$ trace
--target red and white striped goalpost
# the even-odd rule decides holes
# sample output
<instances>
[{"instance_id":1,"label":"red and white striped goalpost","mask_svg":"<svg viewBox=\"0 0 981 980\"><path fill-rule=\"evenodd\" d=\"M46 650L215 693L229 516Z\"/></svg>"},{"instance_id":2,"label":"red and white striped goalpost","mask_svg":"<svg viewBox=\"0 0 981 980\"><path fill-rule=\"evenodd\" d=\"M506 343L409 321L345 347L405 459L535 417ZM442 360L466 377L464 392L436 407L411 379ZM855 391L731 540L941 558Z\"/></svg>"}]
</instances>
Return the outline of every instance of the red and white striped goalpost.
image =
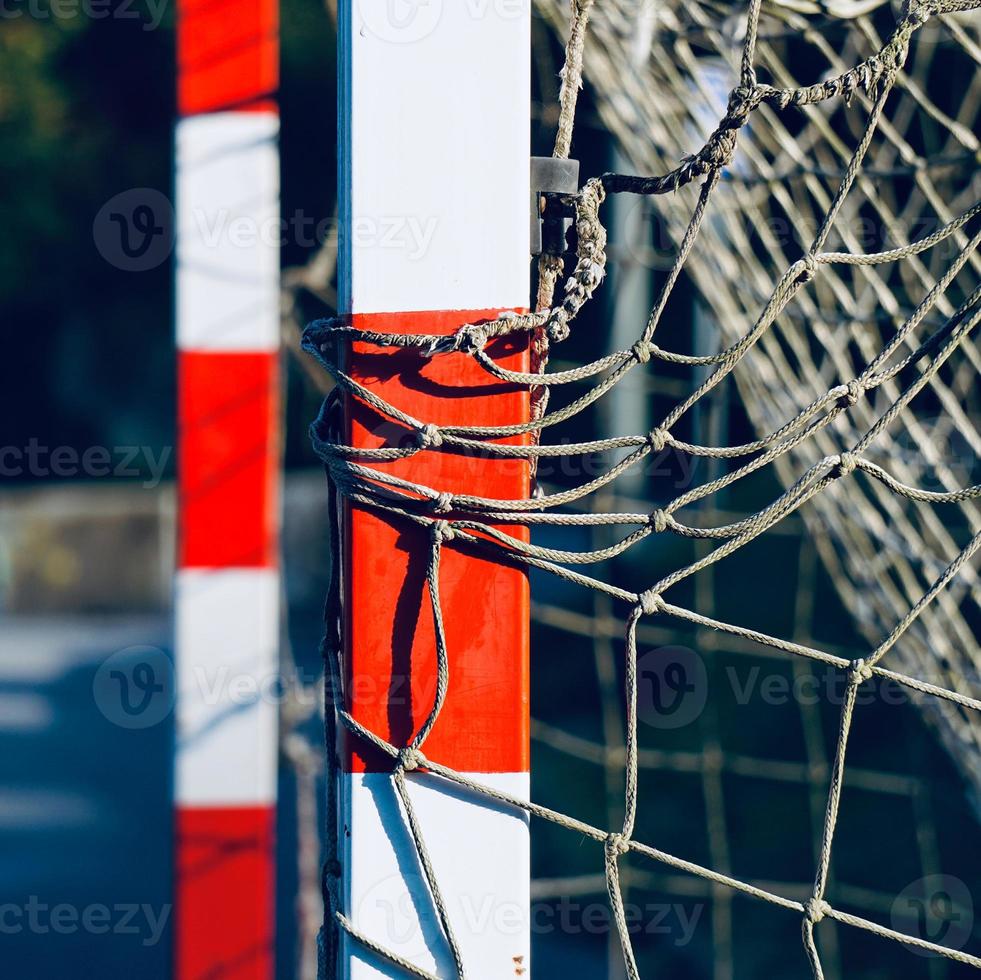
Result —
<instances>
[{"instance_id":1,"label":"red and white striped goalpost","mask_svg":"<svg viewBox=\"0 0 981 980\"><path fill-rule=\"evenodd\" d=\"M279 272L278 57L276 0L181 0L177 18L179 119L176 130L179 562L176 583L177 735L175 841L175 975L180 979L269 980L273 975L277 721L274 695L280 630L278 546L279 528Z\"/></svg>"},{"instance_id":2,"label":"red and white striped goalpost","mask_svg":"<svg viewBox=\"0 0 981 980\"><path fill-rule=\"evenodd\" d=\"M460 325L529 306L530 0L430 0L424 3L341 0L339 14L340 127L341 309L354 325L381 331L451 333ZM439 575L451 677L445 705L423 748L425 756L520 797L529 795L528 584L524 571L446 546ZM407 745L432 707L436 675L434 627L425 589L428 532L351 505L343 520L345 702L358 721L397 745ZM408 786L470 977L526 976L529 970L529 831L526 817L455 790L424 774L411 773ZM393 784L392 760L351 738L342 755L341 820L344 911L357 929L387 949L443 976L454 972ZM528 420L529 393L497 382L462 353L433 357L354 344L347 364L355 379L416 418L439 424L492 425ZM444 490L515 499L529 494L529 470L526 461L481 459L429 450L384 466L386 471ZM358 447L384 445L398 428L353 399L346 412L347 440ZM343 978L396 976L394 969L345 933L340 950ZM529 370L526 341L505 339L487 348L513 370Z\"/></svg>"}]
</instances>

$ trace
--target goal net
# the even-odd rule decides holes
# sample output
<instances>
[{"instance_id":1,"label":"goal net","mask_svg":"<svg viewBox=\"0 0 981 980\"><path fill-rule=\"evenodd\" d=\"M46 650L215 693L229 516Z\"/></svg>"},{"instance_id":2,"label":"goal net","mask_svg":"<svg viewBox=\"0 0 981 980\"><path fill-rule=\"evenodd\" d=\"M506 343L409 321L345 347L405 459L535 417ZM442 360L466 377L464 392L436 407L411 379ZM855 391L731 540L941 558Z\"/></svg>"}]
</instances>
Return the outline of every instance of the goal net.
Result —
<instances>
[{"instance_id":1,"label":"goal net","mask_svg":"<svg viewBox=\"0 0 981 980\"><path fill-rule=\"evenodd\" d=\"M856 375L888 346L905 356L917 349L917 336L898 331L934 286L941 285L919 317L921 331L952 316L975 284L981 264L967 227L958 228L934 248L910 250L910 242L925 239L977 206L981 94L979 16L970 6L913 5L904 24L929 17L915 32L896 26L898 3L779 1L764 5L755 63L757 76L795 96L786 106L766 100L740 133L739 150L723 172L733 191L720 197L685 266L727 346L748 335L773 284L773 275L806 253L830 206L883 83L892 85L885 109L871 130L868 156L828 230L829 249L862 254L896 249L892 261L828 263L810 289L798 292L734 378L747 412L759 433L773 432L803 402ZM601 115L638 173L663 173L692 151L724 114L746 20L735 8L721 18L719 4L625 0L592 9L584 63ZM978 506L969 495L944 512L900 506L887 484L861 480L818 497L803 514L841 598L872 642L905 613L939 572L961 526L978 531ZM957 358L932 373L916 403L898 413L869 444L871 459L908 484L950 493L976 481L981 443L977 344L967 336ZM923 615L891 656L898 667L958 691L977 690L978 658L973 637L979 598L977 575L970 567ZM981 789L979 716L941 699L920 702L974 787ZM903 389L892 377L812 440L825 454L856 443ZM630 230L642 258L680 242L692 208L689 195L670 193L648 198L663 238L655 240L639 211ZM813 453L810 442L773 461L781 480L789 487ZM567 20L566 3L543 0L541 9L560 31Z\"/></svg>"},{"instance_id":2,"label":"goal net","mask_svg":"<svg viewBox=\"0 0 981 980\"><path fill-rule=\"evenodd\" d=\"M430 714L405 744L392 744L346 711L335 623L327 632L329 758L337 725L388 756L442 941L460 977L481 967L464 963L405 778L442 780L595 844L625 976L641 976L626 892L648 864L796 915L812 974L823 978L829 950L816 940L822 921L869 933L964 966L981 967L978 955L847 910L829 891L849 745L864 686L889 682L910 695L932 723L967 781L980 788L977 670L978 580L970 562L981 542L976 461L980 445L975 328L980 320L977 114L981 104L976 2L751 2L746 10L705 2L572 2L540 1L566 46L555 155L570 154L582 70L604 125L618 138L626 171L589 179L564 205L573 215L573 253L541 259L537 310L465 325L452 336L366 330L336 319L308 326L304 343L343 394L374 410L401 433L381 448L355 448L340 440L330 401L313 428L314 443L339 497L425 530L430 539L425 573L435 626L436 671ZM639 744L641 646L665 623L837 671L844 685L823 790L813 886L792 896L721 858L705 861L669 851L638 834L640 789L651 754ZM600 671L603 727L620 729L620 751L599 748L599 761L619 782L615 824L515 797L443 765L425 750L451 683L440 611L440 565L445 549L472 549L592 596L596 623L577 627L605 650ZM342 353L353 341L383 350L408 349L431 359L466 353L492 377L533 391L533 421L493 427L443 426L410 415L347 373ZM807 539L837 595L806 595L811 579L801 574L788 622L797 623L802 601L844 604L864 636L864 650L852 656L790 626L785 633L764 629L730 605L720 614L712 576L790 525ZM577 330L604 300L610 208L616 198L639 202L627 215L629 258L657 269L652 308L621 348L601 351ZM538 492L527 499L495 499L412 482L385 467L421 452L464 453L483 460L530 459L539 472ZM435 975L366 936L340 899L336 840L328 842L322 970L331 974L341 932L409 975ZM623 411L599 412L641 378L669 380L649 402L655 414L638 430ZM501 338L529 336L536 360L530 373L506 369L487 352ZM542 721L533 734L558 753L596 759L595 744ZM693 288L704 325L679 346L678 293ZM709 424L724 391L753 429L742 442L728 439L739 427ZM684 488L658 483L657 460L695 460ZM748 595L789 573L772 555ZM553 487L557 461L603 459L600 470L569 466ZM571 629L575 617L538 606L553 627ZM503 527L530 526L532 540ZM623 621L619 644L608 624Z\"/></svg>"}]
</instances>

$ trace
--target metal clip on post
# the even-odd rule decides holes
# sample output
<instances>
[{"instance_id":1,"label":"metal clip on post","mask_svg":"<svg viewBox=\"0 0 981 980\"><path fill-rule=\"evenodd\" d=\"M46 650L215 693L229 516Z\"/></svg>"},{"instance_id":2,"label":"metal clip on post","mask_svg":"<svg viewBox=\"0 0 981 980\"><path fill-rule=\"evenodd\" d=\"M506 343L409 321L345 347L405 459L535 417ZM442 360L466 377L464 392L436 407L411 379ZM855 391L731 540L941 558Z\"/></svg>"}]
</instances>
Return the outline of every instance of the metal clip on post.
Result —
<instances>
[{"instance_id":1,"label":"metal clip on post","mask_svg":"<svg viewBox=\"0 0 981 980\"><path fill-rule=\"evenodd\" d=\"M531 255L547 254L560 255L567 251L566 236L572 222L572 209L562 198L578 193L579 171L579 161L550 157L531 157Z\"/></svg>"}]
</instances>

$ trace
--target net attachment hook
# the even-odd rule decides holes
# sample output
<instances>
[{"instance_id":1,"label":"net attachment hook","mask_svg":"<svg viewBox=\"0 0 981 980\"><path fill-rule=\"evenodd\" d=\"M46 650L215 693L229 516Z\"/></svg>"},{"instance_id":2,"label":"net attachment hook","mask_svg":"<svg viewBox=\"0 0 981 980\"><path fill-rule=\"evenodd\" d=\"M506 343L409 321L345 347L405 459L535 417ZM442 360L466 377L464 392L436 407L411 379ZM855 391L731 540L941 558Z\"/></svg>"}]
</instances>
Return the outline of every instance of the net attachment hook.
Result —
<instances>
[{"instance_id":1,"label":"net attachment hook","mask_svg":"<svg viewBox=\"0 0 981 980\"><path fill-rule=\"evenodd\" d=\"M567 198L578 194L580 165L578 160L552 157L531 157L531 175L530 250L532 255L549 254L560 255L568 250L567 234L573 223L574 211Z\"/></svg>"}]
</instances>

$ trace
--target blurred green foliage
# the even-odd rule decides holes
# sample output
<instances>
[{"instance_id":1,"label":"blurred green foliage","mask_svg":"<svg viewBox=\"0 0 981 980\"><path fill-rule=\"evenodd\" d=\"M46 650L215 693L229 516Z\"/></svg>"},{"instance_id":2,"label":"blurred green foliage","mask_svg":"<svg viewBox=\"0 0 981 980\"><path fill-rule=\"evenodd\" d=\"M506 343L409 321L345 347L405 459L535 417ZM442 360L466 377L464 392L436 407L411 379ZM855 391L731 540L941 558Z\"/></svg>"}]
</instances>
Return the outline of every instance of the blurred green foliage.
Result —
<instances>
[{"instance_id":1,"label":"blurred green foliage","mask_svg":"<svg viewBox=\"0 0 981 980\"><path fill-rule=\"evenodd\" d=\"M151 187L170 194L170 146L174 98L171 11L166 10L159 29L147 29L152 17L147 8L110 8L104 17L87 16L80 7L55 9L35 2L28 6L6 5L0 36L0 183L4 187L3 235L0 239L0 314L11 353L4 443L22 445L32 437L47 445L167 444L171 415L170 272L166 265L141 275L127 274L105 263L93 244L92 221L101 206L116 193L134 187Z\"/></svg>"},{"instance_id":2,"label":"blurred green foliage","mask_svg":"<svg viewBox=\"0 0 981 980\"><path fill-rule=\"evenodd\" d=\"M24 446L32 438L47 446L172 445L174 436L173 262L139 273L117 270L98 253L92 234L93 219L110 197L133 188L152 188L172 197L175 106L174 2L165 0L5 0L0 7L0 178L3 230L0 236L0 320L7 349L2 444ZM333 20L319 0L285 0L282 11L283 212L301 209L318 219L332 214L335 186L335 70ZM283 261L292 265L304 261L309 250L287 241Z\"/></svg>"}]
</instances>

